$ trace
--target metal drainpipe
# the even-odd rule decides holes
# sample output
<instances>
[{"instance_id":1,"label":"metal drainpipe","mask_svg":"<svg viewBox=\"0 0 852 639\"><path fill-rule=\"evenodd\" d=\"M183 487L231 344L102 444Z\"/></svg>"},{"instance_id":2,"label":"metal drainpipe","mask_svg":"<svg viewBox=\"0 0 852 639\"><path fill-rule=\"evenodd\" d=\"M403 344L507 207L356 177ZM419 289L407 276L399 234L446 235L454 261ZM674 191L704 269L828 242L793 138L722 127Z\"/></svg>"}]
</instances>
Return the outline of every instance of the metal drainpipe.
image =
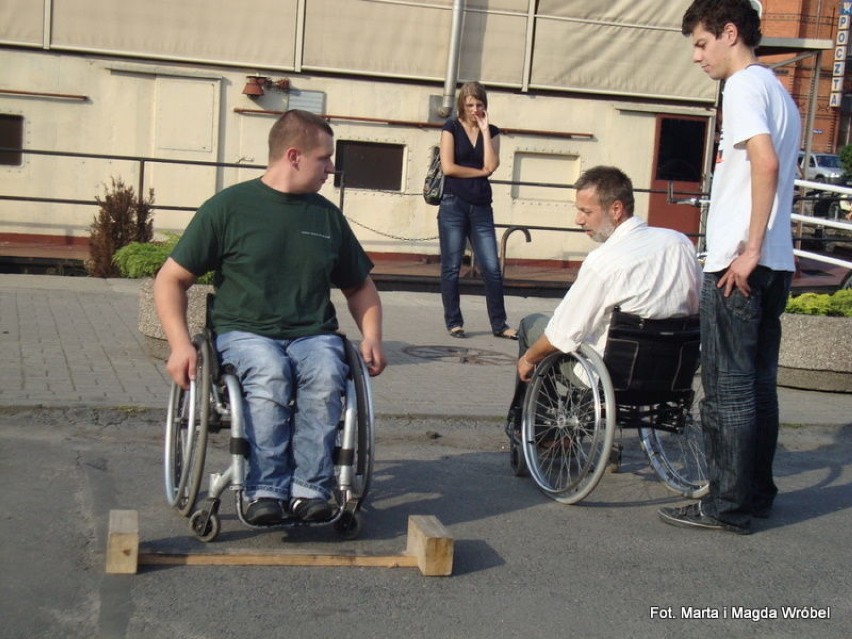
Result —
<instances>
[{"instance_id":1,"label":"metal drainpipe","mask_svg":"<svg viewBox=\"0 0 852 639\"><path fill-rule=\"evenodd\" d=\"M455 94L455 87L457 82L463 9L463 0L454 0L453 5L452 22L447 67L441 106L438 111L439 116L445 118L449 117L453 111L453 105Z\"/></svg>"}]
</instances>

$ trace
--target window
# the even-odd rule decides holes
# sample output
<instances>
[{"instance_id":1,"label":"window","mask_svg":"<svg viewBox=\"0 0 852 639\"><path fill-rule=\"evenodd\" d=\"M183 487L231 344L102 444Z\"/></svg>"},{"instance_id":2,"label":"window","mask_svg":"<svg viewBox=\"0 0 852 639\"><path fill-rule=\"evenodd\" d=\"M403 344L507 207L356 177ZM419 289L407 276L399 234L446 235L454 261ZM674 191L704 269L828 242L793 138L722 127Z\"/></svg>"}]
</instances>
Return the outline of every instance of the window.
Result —
<instances>
[{"instance_id":1,"label":"window","mask_svg":"<svg viewBox=\"0 0 852 639\"><path fill-rule=\"evenodd\" d=\"M0 148L11 148L11 151L0 151L0 165L15 166L20 166L22 162L23 136L23 116L4 114L0 114Z\"/></svg>"},{"instance_id":2,"label":"window","mask_svg":"<svg viewBox=\"0 0 852 639\"><path fill-rule=\"evenodd\" d=\"M661 125L657 165L655 179L665 181L675 181L700 182L702 172L703 154L707 124L707 120L693 119L663 118Z\"/></svg>"},{"instance_id":3,"label":"window","mask_svg":"<svg viewBox=\"0 0 852 639\"><path fill-rule=\"evenodd\" d=\"M341 140L336 143L335 161L337 172L335 174L334 185L340 187L342 180L347 188L398 191L402 191L402 173L404 150L404 145Z\"/></svg>"}]
</instances>

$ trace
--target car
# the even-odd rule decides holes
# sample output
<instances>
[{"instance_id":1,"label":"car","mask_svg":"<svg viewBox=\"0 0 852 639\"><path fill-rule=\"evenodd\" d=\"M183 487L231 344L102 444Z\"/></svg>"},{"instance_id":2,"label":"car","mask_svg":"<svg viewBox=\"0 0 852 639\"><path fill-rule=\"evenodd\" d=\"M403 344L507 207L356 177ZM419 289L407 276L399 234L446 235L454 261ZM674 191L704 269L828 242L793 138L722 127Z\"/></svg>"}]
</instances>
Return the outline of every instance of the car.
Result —
<instances>
[{"instance_id":1,"label":"car","mask_svg":"<svg viewBox=\"0 0 852 639\"><path fill-rule=\"evenodd\" d=\"M844 170L838 155L823 153L811 153L807 168L803 167L804 152L800 152L798 158L798 163L803 180L831 183L837 184L843 182Z\"/></svg>"}]
</instances>

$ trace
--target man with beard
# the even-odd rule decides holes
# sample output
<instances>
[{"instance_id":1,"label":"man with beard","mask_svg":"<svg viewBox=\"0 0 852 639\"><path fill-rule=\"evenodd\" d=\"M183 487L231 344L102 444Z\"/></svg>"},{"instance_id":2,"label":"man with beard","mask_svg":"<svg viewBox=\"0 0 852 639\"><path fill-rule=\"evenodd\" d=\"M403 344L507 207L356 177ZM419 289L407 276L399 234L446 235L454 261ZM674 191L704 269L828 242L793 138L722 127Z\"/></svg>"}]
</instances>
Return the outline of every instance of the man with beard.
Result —
<instances>
[{"instance_id":1,"label":"man with beard","mask_svg":"<svg viewBox=\"0 0 852 639\"><path fill-rule=\"evenodd\" d=\"M588 254L574 282L550 319L542 314L529 315L521 321L519 332L518 382L508 417L507 430L510 437L520 431L521 405L526 386L536 365L552 352L570 353L586 342L603 355L612 312L616 308L651 320L697 314L702 277L694 246L686 236L674 230L650 227L634 214L633 186L629 177L616 167L598 166L585 171L576 182L576 222L590 238L602 245Z\"/></svg>"}]
</instances>

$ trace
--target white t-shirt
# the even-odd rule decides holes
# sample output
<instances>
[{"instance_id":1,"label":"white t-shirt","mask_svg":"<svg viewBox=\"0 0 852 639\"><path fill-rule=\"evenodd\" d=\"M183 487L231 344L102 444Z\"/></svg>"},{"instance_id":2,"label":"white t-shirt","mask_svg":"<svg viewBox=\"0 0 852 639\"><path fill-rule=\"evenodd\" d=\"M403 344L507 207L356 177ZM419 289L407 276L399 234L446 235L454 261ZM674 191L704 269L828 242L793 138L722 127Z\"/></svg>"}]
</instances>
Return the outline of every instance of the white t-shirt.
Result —
<instances>
[{"instance_id":1,"label":"white t-shirt","mask_svg":"<svg viewBox=\"0 0 852 639\"><path fill-rule=\"evenodd\" d=\"M800 115L792 98L771 70L759 65L751 65L728 78L724 87L722 107L722 129L713 178L707 228L707 257L704 268L705 272L717 272L727 268L739 253L747 240L751 211L751 173L745 143L757 134L769 134L779 161L778 184L759 262L772 270L795 271L790 216L792 209L797 157L801 132Z\"/></svg>"},{"instance_id":2,"label":"white t-shirt","mask_svg":"<svg viewBox=\"0 0 852 639\"><path fill-rule=\"evenodd\" d=\"M556 309L545 330L545 334L552 345L563 352L571 352L586 342L603 355L612 311L617 305L623 311L651 319L693 315L698 312L702 276L694 246L685 235L674 230L650 227L640 218L632 217L624 221L602 245L588 254L581 267L576 280Z\"/></svg>"}]
</instances>

